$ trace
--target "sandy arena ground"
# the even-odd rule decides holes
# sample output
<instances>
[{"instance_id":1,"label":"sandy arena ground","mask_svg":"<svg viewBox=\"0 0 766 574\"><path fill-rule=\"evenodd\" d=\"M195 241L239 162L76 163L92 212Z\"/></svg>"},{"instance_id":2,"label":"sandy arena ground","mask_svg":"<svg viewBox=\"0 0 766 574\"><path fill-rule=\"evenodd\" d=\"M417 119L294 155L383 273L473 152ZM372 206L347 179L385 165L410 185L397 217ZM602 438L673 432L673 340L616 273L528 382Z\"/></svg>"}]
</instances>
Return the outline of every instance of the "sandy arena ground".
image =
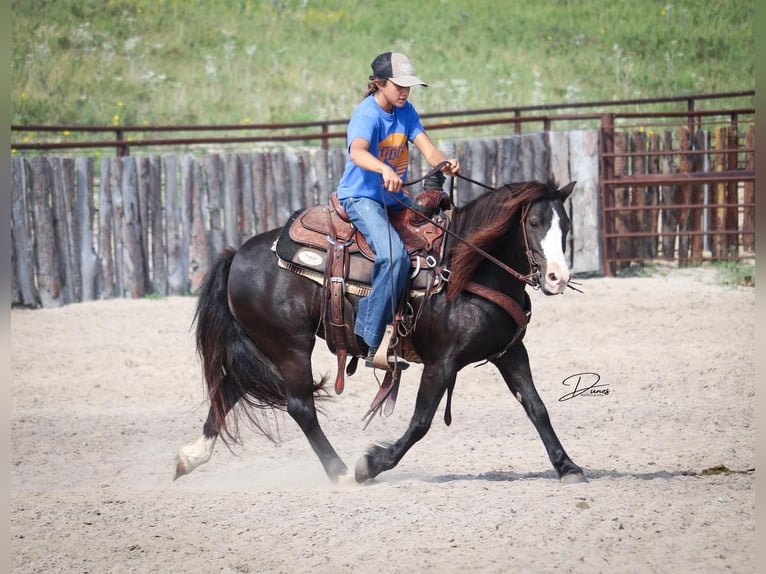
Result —
<instances>
[{"instance_id":1,"label":"sandy arena ground","mask_svg":"<svg viewBox=\"0 0 766 574\"><path fill-rule=\"evenodd\" d=\"M171 481L177 447L199 435L207 410L190 324L196 299L116 300L77 304L54 310L12 310L11 568L14 573L338 573L755 572L755 289L718 285L711 269L660 271L652 277L583 279L583 292L548 298L533 292L533 318L526 338L536 382L564 447L591 480L585 485L560 485L531 423L491 365L461 371L455 391L452 427L443 425L443 403L428 435L394 468L369 485L331 485L298 427L285 414L274 415L283 441L277 446L251 431L243 433L244 446L231 453L220 441L210 462L175 482ZM421 366L406 371L395 413L362 429L361 419L377 387L372 371L364 368L346 382L346 392L327 406L322 426L350 468L371 442L399 438L411 415ZM562 381L584 371L597 373L610 394L558 400L568 392ZM334 359L320 342L315 361L316 374L334 374ZM722 465L728 472L705 471Z\"/></svg>"}]
</instances>

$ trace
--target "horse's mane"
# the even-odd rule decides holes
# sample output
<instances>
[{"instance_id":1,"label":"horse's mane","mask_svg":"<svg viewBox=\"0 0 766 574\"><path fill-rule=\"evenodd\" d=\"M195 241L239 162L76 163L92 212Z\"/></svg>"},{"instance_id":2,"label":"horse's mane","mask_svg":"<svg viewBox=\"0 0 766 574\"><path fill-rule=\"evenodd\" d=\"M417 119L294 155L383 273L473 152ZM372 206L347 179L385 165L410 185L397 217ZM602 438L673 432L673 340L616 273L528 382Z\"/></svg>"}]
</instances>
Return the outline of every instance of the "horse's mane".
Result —
<instances>
[{"instance_id":1,"label":"horse's mane","mask_svg":"<svg viewBox=\"0 0 766 574\"><path fill-rule=\"evenodd\" d=\"M535 181L504 185L490 192L484 193L461 208L456 208L453 217L453 231L471 244L485 251L489 251L494 244L512 231L511 226L514 217L522 206L554 193L557 188L553 181L547 184ZM462 242L457 242L450 250L449 258L451 274L446 293L447 300L455 299L470 279L483 259L480 255Z\"/></svg>"}]
</instances>

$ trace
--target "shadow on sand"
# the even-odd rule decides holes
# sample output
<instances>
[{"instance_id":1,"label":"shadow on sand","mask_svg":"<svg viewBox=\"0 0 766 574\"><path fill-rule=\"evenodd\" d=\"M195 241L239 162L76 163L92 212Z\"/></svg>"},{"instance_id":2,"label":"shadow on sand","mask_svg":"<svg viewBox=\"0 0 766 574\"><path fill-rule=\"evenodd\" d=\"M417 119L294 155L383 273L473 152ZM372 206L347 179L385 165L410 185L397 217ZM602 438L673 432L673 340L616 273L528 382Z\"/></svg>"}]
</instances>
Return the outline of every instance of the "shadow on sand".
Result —
<instances>
[{"instance_id":1,"label":"shadow on sand","mask_svg":"<svg viewBox=\"0 0 766 574\"><path fill-rule=\"evenodd\" d=\"M544 471L534 472L492 471L476 474L451 474L431 475L423 473L403 473L384 477L379 481L392 483L410 481L438 483L444 483L460 481L490 481L509 482L541 479L558 481L558 476L553 469ZM626 472L615 470L593 469L583 469L585 475L589 482L604 479L614 479L665 480L683 477L693 477L704 478L708 473L692 470L675 470L671 471L661 470L646 472ZM719 474L754 474L754 469L749 469L745 471L731 471Z\"/></svg>"}]
</instances>

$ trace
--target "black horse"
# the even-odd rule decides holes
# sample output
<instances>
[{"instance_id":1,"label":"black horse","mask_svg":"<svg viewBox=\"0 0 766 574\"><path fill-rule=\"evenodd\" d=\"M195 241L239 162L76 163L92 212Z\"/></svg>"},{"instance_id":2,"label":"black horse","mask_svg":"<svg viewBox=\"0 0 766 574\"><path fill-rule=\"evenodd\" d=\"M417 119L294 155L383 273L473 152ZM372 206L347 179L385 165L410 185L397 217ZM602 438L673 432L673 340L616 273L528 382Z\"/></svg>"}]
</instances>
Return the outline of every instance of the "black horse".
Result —
<instances>
[{"instance_id":1,"label":"black horse","mask_svg":"<svg viewBox=\"0 0 766 574\"><path fill-rule=\"evenodd\" d=\"M408 450L428 432L439 403L447 392L446 424L450 424L450 401L458 371L471 363L488 360L497 367L513 396L521 403L538 432L561 482L585 482L582 470L568 456L552 428L546 407L535 389L523 337L526 318L512 311L521 307L529 311L528 286L538 287L547 295L562 293L570 281L564 251L570 223L563 204L572 191L574 182L560 189L553 183L527 182L502 186L454 209L445 259L452 272L446 290L420 302L419 317L410 341L424 365L413 416L405 433L396 442L371 446L356 463L355 480L362 483L396 466ZM177 455L175 479L210 459L218 435L226 442L238 440L238 415L246 415L250 422L271 438L269 430L262 420L263 409L284 409L300 426L331 480L336 482L349 472L319 425L314 399L327 397L323 382L312 379L311 356L322 319L323 297L322 286L278 266L272 247L282 230L275 229L250 237L239 250L227 249L204 279L195 313L197 350L201 356L210 405L202 436L182 447Z\"/></svg>"}]
</instances>

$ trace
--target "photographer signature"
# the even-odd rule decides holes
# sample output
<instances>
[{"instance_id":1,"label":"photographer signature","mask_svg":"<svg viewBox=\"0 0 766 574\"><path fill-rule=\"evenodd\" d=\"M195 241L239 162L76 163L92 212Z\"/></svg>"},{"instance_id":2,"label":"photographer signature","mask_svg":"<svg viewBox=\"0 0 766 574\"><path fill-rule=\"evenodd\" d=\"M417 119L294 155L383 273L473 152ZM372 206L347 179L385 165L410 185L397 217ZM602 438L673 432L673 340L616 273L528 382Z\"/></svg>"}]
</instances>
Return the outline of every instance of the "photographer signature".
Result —
<instances>
[{"instance_id":1,"label":"photographer signature","mask_svg":"<svg viewBox=\"0 0 766 574\"><path fill-rule=\"evenodd\" d=\"M567 393L558 399L561 402L580 396L607 396L612 392L607 384L598 384L601 376L596 373L586 372L573 375L568 377L562 381L563 385L569 387L573 386L572 391Z\"/></svg>"}]
</instances>

